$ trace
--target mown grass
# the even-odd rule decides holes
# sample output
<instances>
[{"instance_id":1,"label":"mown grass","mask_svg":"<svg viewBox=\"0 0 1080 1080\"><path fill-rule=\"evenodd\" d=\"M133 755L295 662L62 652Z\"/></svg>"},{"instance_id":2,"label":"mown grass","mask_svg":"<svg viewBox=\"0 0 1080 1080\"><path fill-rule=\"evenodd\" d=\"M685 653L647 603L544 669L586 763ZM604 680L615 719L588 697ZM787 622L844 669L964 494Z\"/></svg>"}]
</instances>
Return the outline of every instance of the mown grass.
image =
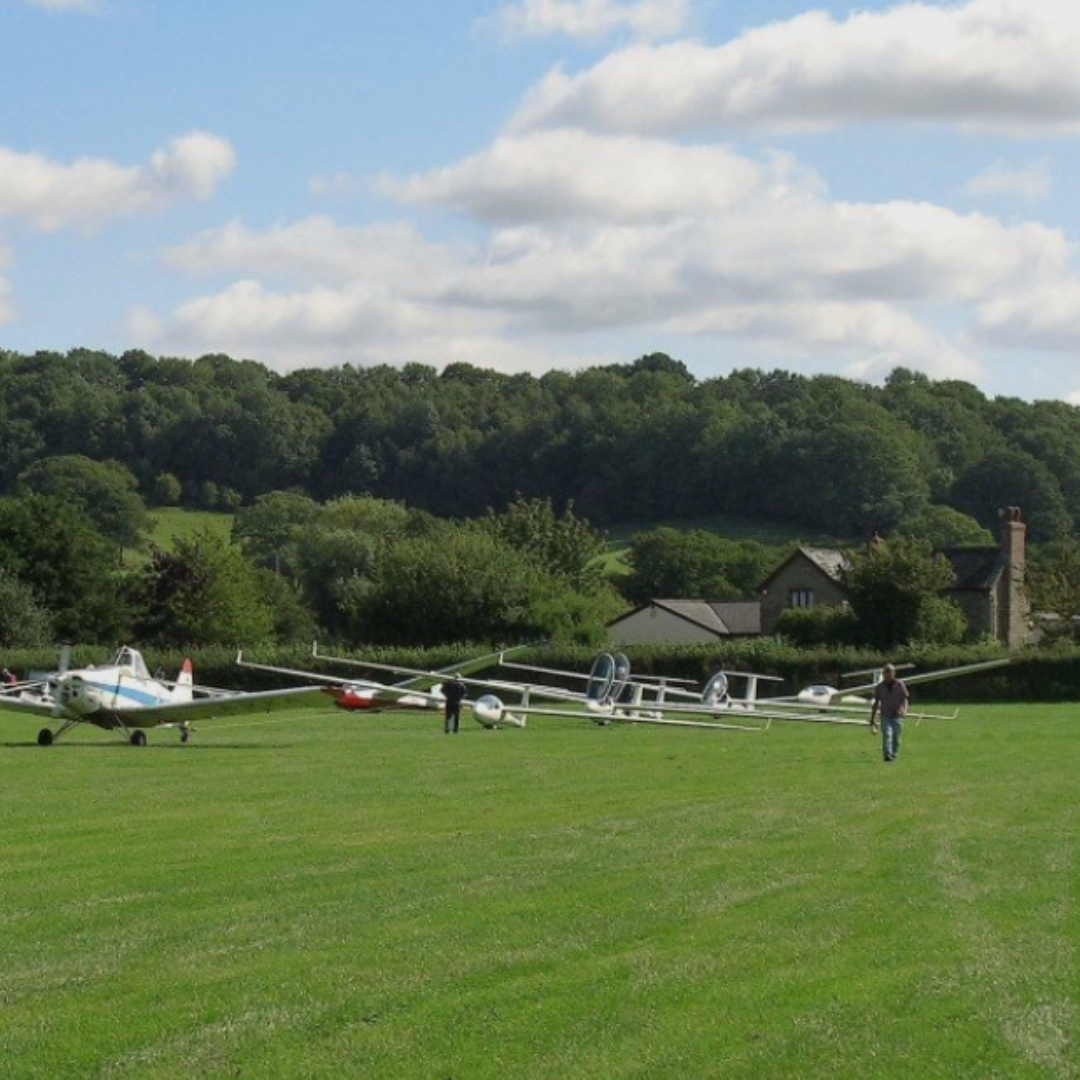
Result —
<instances>
[{"instance_id":1,"label":"mown grass","mask_svg":"<svg viewBox=\"0 0 1080 1080\"><path fill-rule=\"evenodd\" d=\"M140 752L93 730L41 751L34 722L0 716L0 1053L5 1077L722 1077L727 1078L1076 1077L1080 1020L1078 880L1080 722L1073 706L967 708L961 720L910 728L900 762L885 766L866 731L790 725L751 735L535 722L529 730L488 733L472 726L446 739L435 716L206 722L186 749L162 731Z\"/></svg>"}]
</instances>

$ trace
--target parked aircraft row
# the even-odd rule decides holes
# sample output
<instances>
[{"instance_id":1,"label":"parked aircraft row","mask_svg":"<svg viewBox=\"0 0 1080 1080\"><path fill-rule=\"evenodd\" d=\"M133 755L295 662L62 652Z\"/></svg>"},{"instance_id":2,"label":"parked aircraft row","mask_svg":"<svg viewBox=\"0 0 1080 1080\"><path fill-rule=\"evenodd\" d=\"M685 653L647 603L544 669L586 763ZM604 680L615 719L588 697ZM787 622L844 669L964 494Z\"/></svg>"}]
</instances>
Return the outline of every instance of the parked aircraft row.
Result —
<instances>
[{"instance_id":1,"label":"parked aircraft row","mask_svg":"<svg viewBox=\"0 0 1080 1080\"><path fill-rule=\"evenodd\" d=\"M40 729L37 742L47 747L78 724L89 724L122 734L132 745L145 746L147 729L176 726L184 743L190 739L193 720L282 710L325 709L329 703L350 711L442 708L441 685L456 676L471 689L463 705L484 728L525 727L530 717L588 719L600 724L624 723L759 732L775 721L867 725L870 700L862 696L880 681L880 670L851 673L868 679L842 691L829 686L812 686L792 697L760 697L760 684L781 680L758 673L717 671L700 689L689 680L655 676L632 676L630 661L624 654L600 653L587 673L521 664L509 659L518 649L486 655L441 670L424 670L322 654L314 646L313 659L400 677L392 683L248 662L238 653L238 666L303 680L304 684L291 689L246 693L196 686L190 660L185 662L175 682L151 675L139 651L125 645L107 665L70 670L70 650L62 651L58 671L42 679L0 689L0 708L49 718L60 723ZM1008 660L994 660L906 678L908 685L959 676L1007 664ZM480 677L476 673L494 666L550 680ZM911 719L952 719L955 715L912 711ZM580 690L567 689L550 681L551 677L582 685ZM502 699L509 694L517 700L507 705Z\"/></svg>"},{"instance_id":2,"label":"parked aircraft row","mask_svg":"<svg viewBox=\"0 0 1080 1080\"><path fill-rule=\"evenodd\" d=\"M324 655L314 646L312 656L324 662L405 676L402 681L391 683L363 680L246 662L240 653L236 661L242 666L294 677L320 680L332 688L341 707L366 709L437 708L442 706L441 682L454 672L474 691L463 703L480 725L489 728L526 726L529 716L587 718L603 725L617 722L755 731L777 721L867 725L870 699L864 696L881 680L881 670L854 672L851 676L869 679L843 690L821 685L808 687L795 696L759 697L760 683L782 681L774 676L745 672L716 672L702 688L695 688L691 680L654 676L632 676L630 661L624 654L600 653L587 673L527 665L508 660L508 652L482 658L472 667L448 668L435 672L370 661ZM546 682L473 676L496 657L501 668L582 683L582 690L571 690ZM1010 661L999 659L908 677L909 684L953 678L1006 665ZM908 714L913 719L953 719L957 715L915 711ZM506 705L499 695L513 694L518 700ZM741 693L733 692L733 679L740 682Z\"/></svg>"}]
</instances>

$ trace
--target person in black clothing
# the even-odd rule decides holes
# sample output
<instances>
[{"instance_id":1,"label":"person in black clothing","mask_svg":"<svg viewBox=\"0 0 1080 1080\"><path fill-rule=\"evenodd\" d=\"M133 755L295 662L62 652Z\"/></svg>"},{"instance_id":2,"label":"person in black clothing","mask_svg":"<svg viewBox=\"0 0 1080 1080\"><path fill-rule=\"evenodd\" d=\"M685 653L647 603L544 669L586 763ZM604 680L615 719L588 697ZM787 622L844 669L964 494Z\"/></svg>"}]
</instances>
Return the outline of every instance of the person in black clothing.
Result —
<instances>
[{"instance_id":1,"label":"person in black clothing","mask_svg":"<svg viewBox=\"0 0 1080 1080\"><path fill-rule=\"evenodd\" d=\"M467 694L467 690L458 673L455 673L450 681L443 684L442 691L445 701L445 712L444 733L458 733L459 727L461 704Z\"/></svg>"}]
</instances>

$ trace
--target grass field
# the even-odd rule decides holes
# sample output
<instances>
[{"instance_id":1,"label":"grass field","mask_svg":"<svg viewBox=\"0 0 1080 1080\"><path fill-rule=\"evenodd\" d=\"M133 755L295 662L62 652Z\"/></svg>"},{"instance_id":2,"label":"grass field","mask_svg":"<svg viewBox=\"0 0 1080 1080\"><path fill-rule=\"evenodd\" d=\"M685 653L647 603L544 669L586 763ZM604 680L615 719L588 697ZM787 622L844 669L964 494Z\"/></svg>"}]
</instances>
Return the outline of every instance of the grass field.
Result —
<instances>
[{"instance_id":1,"label":"grass field","mask_svg":"<svg viewBox=\"0 0 1080 1080\"><path fill-rule=\"evenodd\" d=\"M488 733L471 725L447 739L432 716L206 722L189 748L156 731L143 751L91 730L43 751L32 744L37 724L0 716L0 1055L4 1077L704 1078L1074 1078L1080 1073L1080 922L1078 892L1080 718L1076 706L969 707L960 721L909 727L901 760L885 766L866 731L790 725L751 735L535 722L529 730Z\"/></svg>"}]
</instances>

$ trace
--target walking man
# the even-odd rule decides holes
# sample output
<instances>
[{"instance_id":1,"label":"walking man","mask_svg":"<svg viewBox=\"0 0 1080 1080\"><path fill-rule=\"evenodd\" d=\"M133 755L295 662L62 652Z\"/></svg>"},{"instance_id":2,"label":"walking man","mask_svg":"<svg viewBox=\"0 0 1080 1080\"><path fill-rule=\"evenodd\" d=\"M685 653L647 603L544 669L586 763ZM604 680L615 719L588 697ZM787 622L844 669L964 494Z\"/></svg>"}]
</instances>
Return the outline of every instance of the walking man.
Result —
<instances>
[{"instance_id":1,"label":"walking man","mask_svg":"<svg viewBox=\"0 0 1080 1080\"><path fill-rule=\"evenodd\" d=\"M880 710L882 725L882 741L883 757L886 762L895 760L899 753L901 744L903 719L907 712L909 701L909 694L904 682L896 677L896 668L891 664L887 664L883 669L883 678L875 688L873 698L870 722L871 729L876 730L876 718Z\"/></svg>"},{"instance_id":2,"label":"walking man","mask_svg":"<svg viewBox=\"0 0 1080 1080\"><path fill-rule=\"evenodd\" d=\"M461 680L459 673L454 673L451 680L443 684L442 691L445 702L445 710L444 733L458 733L459 727L461 704L467 694L466 686Z\"/></svg>"}]
</instances>

